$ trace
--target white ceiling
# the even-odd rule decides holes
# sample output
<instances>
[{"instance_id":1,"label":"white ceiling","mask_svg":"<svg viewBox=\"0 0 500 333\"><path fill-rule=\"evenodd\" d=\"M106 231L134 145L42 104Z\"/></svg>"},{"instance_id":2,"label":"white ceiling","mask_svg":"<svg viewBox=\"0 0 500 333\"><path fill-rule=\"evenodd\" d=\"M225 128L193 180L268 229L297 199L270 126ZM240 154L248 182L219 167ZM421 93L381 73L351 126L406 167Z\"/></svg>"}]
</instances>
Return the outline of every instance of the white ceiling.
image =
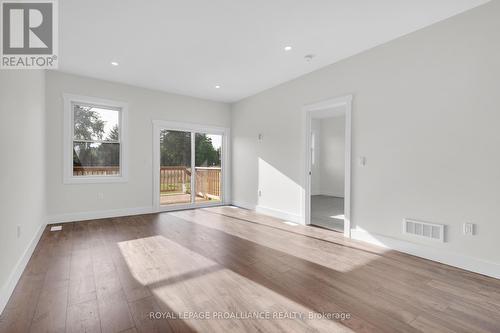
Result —
<instances>
[{"instance_id":1,"label":"white ceiling","mask_svg":"<svg viewBox=\"0 0 500 333\"><path fill-rule=\"evenodd\" d=\"M68 72L160 90L227 102L236 101L396 38L487 2L485 0L245 0L61 0L60 5L60 70ZM306 62L303 57L308 54L316 54L312 62ZM288 44L294 48L288 52L282 50ZM120 62L118 67L110 66L112 61ZM215 85L221 85L221 89L215 89Z\"/></svg>"}]
</instances>

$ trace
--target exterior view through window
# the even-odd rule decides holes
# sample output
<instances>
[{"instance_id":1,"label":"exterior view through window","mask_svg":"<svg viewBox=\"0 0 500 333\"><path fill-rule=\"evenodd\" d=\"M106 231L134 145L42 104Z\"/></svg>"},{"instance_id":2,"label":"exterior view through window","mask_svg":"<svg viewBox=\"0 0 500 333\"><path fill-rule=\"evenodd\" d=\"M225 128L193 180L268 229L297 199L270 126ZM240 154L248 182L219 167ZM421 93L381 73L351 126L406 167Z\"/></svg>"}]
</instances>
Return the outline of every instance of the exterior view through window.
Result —
<instances>
[{"instance_id":1,"label":"exterior view through window","mask_svg":"<svg viewBox=\"0 0 500 333\"><path fill-rule=\"evenodd\" d=\"M222 147L223 135L199 133L165 129L161 129L160 134L160 205L168 205L202 203L216 203L221 201L222 157Z\"/></svg>"},{"instance_id":2,"label":"exterior view through window","mask_svg":"<svg viewBox=\"0 0 500 333\"><path fill-rule=\"evenodd\" d=\"M211 201L221 201L221 164L222 142L222 135L216 135L196 133L195 138L195 152L196 188L195 202Z\"/></svg>"},{"instance_id":3,"label":"exterior view through window","mask_svg":"<svg viewBox=\"0 0 500 333\"><path fill-rule=\"evenodd\" d=\"M191 163L191 133L182 131L161 130L160 135L160 205L191 203L191 178L192 174Z\"/></svg>"},{"instance_id":4,"label":"exterior view through window","mask_svg":"<svg viewBox=\"0 0 500 333\"><path fill-rule=\"evenodd\" d=\"M117 176L121 174L120 165L120 110L77 103L72 104L73 136L72 140L73 150L73 176Z\"/></svg>"}]
</instances>

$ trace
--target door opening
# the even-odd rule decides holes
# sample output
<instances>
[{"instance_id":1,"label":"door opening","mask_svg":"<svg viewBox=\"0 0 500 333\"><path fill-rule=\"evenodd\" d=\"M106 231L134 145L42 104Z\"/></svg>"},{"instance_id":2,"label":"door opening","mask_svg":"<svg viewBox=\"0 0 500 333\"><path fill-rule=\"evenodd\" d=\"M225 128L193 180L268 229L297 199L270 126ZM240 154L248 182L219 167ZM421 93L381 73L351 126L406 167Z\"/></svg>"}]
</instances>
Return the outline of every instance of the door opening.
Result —
<instances>
[{"instance_id":1,"label":"door opening","mask_svg":"<svg viewBox=\"0 0 500 333\"><path fill-rule=\"evenodd\" d=\"M304 213L305 224L309 224L344 233L345 237L350 237L350 178L351 156L351 96L347 96L304 107L306 123L306 153Z\"/></svg>"},{"instance_id":2,"label":"door opening","mask_svg":"<svg viewBox=\"0 0 500 333\"><path fill-rule=\"evenodd\" d=\"M325 117L312 115L311 120L311 216L310 224L340 232L344 232L344 200L345 196L344 191L345 169L345 110L343 106L338 109L338 115Z\"/></svg>"}]
</instances>

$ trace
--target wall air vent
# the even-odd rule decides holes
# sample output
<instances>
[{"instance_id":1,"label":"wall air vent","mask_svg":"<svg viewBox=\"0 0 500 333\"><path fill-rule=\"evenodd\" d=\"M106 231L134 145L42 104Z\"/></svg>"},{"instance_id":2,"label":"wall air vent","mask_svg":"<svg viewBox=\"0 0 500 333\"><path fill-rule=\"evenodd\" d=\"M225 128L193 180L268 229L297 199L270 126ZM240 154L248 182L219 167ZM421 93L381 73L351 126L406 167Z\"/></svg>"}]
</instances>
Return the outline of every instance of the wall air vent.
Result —
<instances>
[{"instance_id":1,"label":"wall air vent","mask_svg":"<svg viewBox=\"0 0 500 333\"><path fill-rule=\"evenodd\" d=\"M411 235L436 241L444 242L444 225L420 221L409 219L403 219L403 234Z\"/></svg>"}]
</instances>

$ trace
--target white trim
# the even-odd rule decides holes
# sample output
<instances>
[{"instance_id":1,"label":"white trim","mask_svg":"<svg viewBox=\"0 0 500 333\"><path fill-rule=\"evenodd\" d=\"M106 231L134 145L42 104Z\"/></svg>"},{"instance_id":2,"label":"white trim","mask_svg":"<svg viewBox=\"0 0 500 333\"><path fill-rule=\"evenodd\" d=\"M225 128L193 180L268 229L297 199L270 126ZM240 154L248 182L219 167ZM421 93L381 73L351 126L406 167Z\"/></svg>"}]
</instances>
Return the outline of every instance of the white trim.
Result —
<instances>
[{"instance_id":1,"label":"white trim","mask_svg":"<svg viewBox=\"0 0 500 333\"><path fill-rule=\"evenodd\" d=\"M161 128L167 128L173 130L193 132L192 131L199 133L212 134L218 134L222 135L226 134L228 129L224 127L206 125L195 123L183 122L179 122L160 120L153 120L153 125L156 125Z\"/></svg>"},{"instance_id":2,"label":"white trim","mask_svg":"<svg viewBox=\"0 0 500 333\"><path fill-rule=\"evenodd\" d=\"M351 233L352 239L362 241L385 248L402 252L456 267L473 272L496 278L500 278L500 264L443 250L406 241L385 236L370 233L366 231L357 229L353 229Z\"/></svg>"},{"instance_id":3,"label":"white trim","mask_svg":"<svg viewBox=\"0 0 500 333\"><path fill-rule=\"evenodd\" d=\"M232 201L231 205L237 207L249 210L254 210L256 209L256 205L243 202L237 201Z\"/></svg>"},{"instance_id":4,"label":"white trim","mask_svg":"<svg viewBox=\"0 0 500 333\"><path fill-rule=\"evenodd\" d=\"M128 182L128 129L128 104L123 102L115 101L92 97L69 94L63 94L64 107L63 136L63 184L70 184L109 183L119 183ZM72 172L73 168L72 163L73 157L72 152L73 132L73 120L72 103L80 103L106 107L120 110L120 176L106 176L74 177Z\"/></svg>"},{"instance_id":5,"label":"white trim","mask_svg":"<svg viewBox=\"0 0 500 333\"><path fill-rule=\"evenodd\" d=\"M280 219L296 223L303 224L303 218L301 215L290 213L285 211L267 207L258 205L255 207L255 211L258 213L274 217Z\"/></svg>"},{"instance_id":6,"label":"white trim","mask_svg":"<svg viewBox=\"0 0 500 333\"><path fill-rule=\"evenodd\" d=\"M307 225L310 224L311 190L311 182L310 171L312 171L310 154L311 138L311 114L315 112L322 112L326 109L334 108L342 106L345 107L345 171L344 216L344 236L349 238L351 235L351 162L352 132L352 95L345 96L331 99L308 105L303 107L303 122L305 125L305 136L303 140L304 145L305 159L304 179L305 189L303 192L302 207L302 214L301 218L303 223ZM337 115L336 113L331 115Z\"/></svg>"},{"instance_id":7,"label":"white trim","mask_svg":"<svg viewBox=\"0 0 500 333\"><path fill-rule=\"evenodd\" d=\"M161 120L152 120L153 128L153 153L152 171L153 191L153 200L152 204L155 212L165 212L186 209L199 208L225 205L229 204L231 199L230 192L231 187L230 178L231 174L230 161L230 129L228 128L206 125L190 123L173 122ZM192 147L191 152L192 156L191 161L193 171L194 169L195 160L194 156L195 152L194 145L194 133L200 133L222 135L223 139L222 144L222 151L221 170L222 174L221 181L221 185L222 193L220 202L212 203L197 203L192 200L191 204L183 205L160 206L160 176L158 171L160 168L160 133L161 129L166 129L190 132L193 134L191 142ZM191 187L195 192L194 177L191 177Z\"/></svg>"},{"instance_id":8,"label":"white trim","mask_svg":"<svg viewBox=\"0 0 500 333\"><path fill-rule=\"evenodd\" d=\"M47 217L48 224L58 223L73 222L96 219L116 217L138 215L145 214L149 214L154 212L152 207L136 207L134 208L128 208L108 210L98 211L92 211L51 215Z\"/></svg>"},{"instance_id":9,"label":"white trim","mask_svg":"<svg viewBox=\"0 0 500 333\"><path fill-rule=\"evenodd\" d=\"M35 249L46 227L46 223L42 223L36 233L20 258L14 267L6 282L0 290L0 313L1 315L14 290Z\"/></svg>"},{"instance_id":10,"label":"white trim","mask_svg":"<svg viewBox=\"0 0 500 333\"><path fill-rule=\"evenodd\" d=\"M189 210L201 208L205 208L223 206L227 205L228 204L221 202L199 202L194 204L190 203L184 204L174 204L166 206L161 206L159 210L157 209L153 209L154 213L165 213L174 211Z\"/></svg>"},{"instance_id":11,"label":"white trim","mask_svg":"<svg viewBox=\"0 0 500 333\"><path fill-rule=\"evenodd\" d=\"M232 206L254 211L260 214L269 216L274 217L279 219L296 223L303 224L303 220L301 215L297 214L290 213L285 211L267 207L248 203L239 201L233 201Z\"/></svg>"}]
</instances>

